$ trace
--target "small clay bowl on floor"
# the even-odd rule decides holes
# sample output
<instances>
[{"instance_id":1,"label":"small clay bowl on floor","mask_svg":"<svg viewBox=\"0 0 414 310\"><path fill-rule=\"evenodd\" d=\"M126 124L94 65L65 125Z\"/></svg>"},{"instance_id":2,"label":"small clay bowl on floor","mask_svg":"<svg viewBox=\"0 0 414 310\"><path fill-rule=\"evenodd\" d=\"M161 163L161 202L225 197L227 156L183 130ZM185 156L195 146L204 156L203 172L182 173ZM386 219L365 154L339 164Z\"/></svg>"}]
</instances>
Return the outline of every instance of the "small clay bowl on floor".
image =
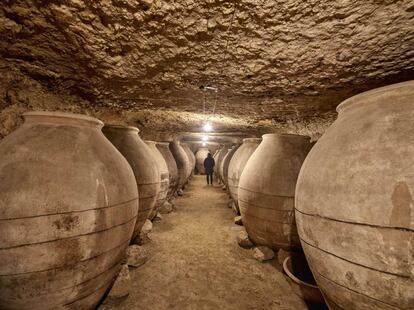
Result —
<instances>
[{"instance_id":1,"label":"small clay bowl on floor","mask_svg":"<svg viewBox=\"0 0 414 310\"><path fill-rule=\"evenodd\" d=\"M322 295L319 289L307 264L306 260L299 259L289 256L284 259L283 265L283 270L286 277L294 293L304 300L306 302L312 304L324 304L324 300Z\"/></svg>"}]
</instances>

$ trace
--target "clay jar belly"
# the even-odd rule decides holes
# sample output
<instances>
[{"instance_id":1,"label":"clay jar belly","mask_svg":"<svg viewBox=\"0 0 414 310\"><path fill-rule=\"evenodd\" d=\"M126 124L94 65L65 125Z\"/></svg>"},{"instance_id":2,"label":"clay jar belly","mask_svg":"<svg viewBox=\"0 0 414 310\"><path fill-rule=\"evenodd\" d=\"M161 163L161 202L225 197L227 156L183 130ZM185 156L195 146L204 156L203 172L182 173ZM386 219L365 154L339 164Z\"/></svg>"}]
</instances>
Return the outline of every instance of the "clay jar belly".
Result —
<instances>
[{"instance_id":1,"label":"clay jar belly","mask_svg":"<svg viewBox=\"0 0 414 310\"><path fill-rule=\"evenodd\" d=\"M317 282L327 300L331 309L379 310L404 309L414 309L414 209L413 205L414 185L414 81L412 81L373 90L353 97L338 106L338 118L316 144L305 161L299 177L296 192L296 214L298 230L307 259Z\"/></svg>"},{"instance_id":2,"label":"clay jar belly","mask_svg":"<svg viewBox=\"0 0 414 310\"><path fill-rule=\"evenodd\" d=\"M171 200L174 194L177 187L178 178L178 174L177 165L173 156L169 148L169 143L167 142L157 142L156 146L167 163L169 175L169 188L167 196L167 200Z\"/></svg>"},{"instance_id":3,"label":"clay jar belly","mask_svg":"<svg viewBox=\"0 0 414 310\"><path fill-rule=\"evenodd\" d=\"M213 173L217 175L217 170L218 156L220 152L221 148L219 147L216 151L213 156L214 162L215 160L215 165L213 171L215 172Z\"/></svg>"},{"instance_id":4,"label":"clay jar belly","mask_svg":"<svg viewBox=\"0 0 414 310\"><path fill-rule=\"evenodd\" d=\"M243 223L252 241L259 245L264 245L276 249L282 248L288 250L295 250L300 249L300 242L297 233L294 215L294 195L297 178L302 164L311 147L310 138L298 135L278 134L265 134L260 144L247 163L240 178L238 195L239 205Z\"/></svg>"},{"instance_id":5,"label":"clay jar belly","mask_svg":"<svg viewBox=\"0 0 414 310\"><path fill-rule=\"evenodd\" d=\"M139 234L145 221L148 217L154 207L160 187L160 182L157 164L153 157L151 150L141 139L138 134L139 132L138 128L128 126L107 125L106 124L102 130L105 135L127 160L133 170L138 187L139 197L139 207L138 216L134 232L133 241Z\"/></svg>"},{"instance_id":6,"label":"clay jar belly","mask_svg":"<svg viewBox=\"0 0 414 310\"><path fill-rule=\"evenodd\" d=\"M196 168L198 173L201 174L205 174L204 164L204 160L206 159L209 152L208 148L203 148L205 147L198 149L195 156L196 158Z\"/></svg>"},{"instance_id":7,"label":"clay jar belly","mask_svg":"<svg viewBox=\"0 0 414 310\"><path fill-rule=\"evenodd\" d=\"M228 187L228 170L230 162L236 152L240 146L240 144L236 144L238 145L234 145L228 153L223 160L222 167L222 171L224 184Z\"/></svg>"},{"instance_id":8,"label":"clay jar belly","mask_svg":"<svg viewBox=\"0 0 414 310\"><path fill-rule=\"evenodd\" d=\"M221 182L220 171L221 163L225 155L227 154L228 150L231 146L230 144L226 144L220 149L216 156L215 160L215 164L214 171L216 178L220 180Z\"/></svg>"},{"instance_id":9,"label":"clay jar belly","mask_svg":"<svg viewBox=\"0 0 414 310\"><path fill-rule=\"evenodd\" d=\"M226 159L228 155L231 151L233 149L229 148L228 148L223 157L221 161L220 160L220 164L218 172L219 173L219 177L222 183L225 184L224 179L224 164Z\"/></svg>"},{"instance_id":10,"label":"clay jar belly","mask_svg":"<svg viewBox=\"0 0 414 310\"><path fill-rule=\"evenodd\" d=\"M187 179L187 181L192 174L193 174L195 166L195 156L193 152L191 150L189 146L185 143L181 143L181 145L185 152L188 158L189 166L189 173Z\"/></svg>"},{"instance_id":11,"label":"clay jar belly","mask_svg":"<svg viewBox=\"0 0 414 310\"><path fill-rule=\"evenodd\" d=\"M215 161L214 172L217 178L218 178L218 174L220 158L220 156L222 160L222 156L226 155L225 154L221 155L224 150L224 146L221 146L214 155L213 157Z\"/></svg>"},{"instance_id":12,"label":"clay jar belly","mask_svg":"<svg viewBox=\"0 0 414 310\"><path fill-rule=\"evenodd\" d=\"M243 143L237 150L234 154L229 164L228 171L228 186L231 197L235 203L239 213L238 200L238 186L240 177L248 160L253 153L259 145L262 139L260 138L247 138L243 140Z\"/></svg>"},{"instance_id":13,"label":"clay jar belly","mask_svg":"<svg viewBox=\"0 0 414 310\"><path fill-rule=\"evenodd\" d=\"M2 140L0 146L0 309L93 309L113 281L118 272L133 232L138 210L138 193L133 173L127 162L104 136L101 131L103 123L96 119L87 116L65 113L41 112L32 112L24 114L25 122L21 127Z\"/></svg>"},{"instance_id":14,"label":"clay jar belly","mask_svg":"<svg viewBox=\"0 0 414 310\"><path fill-rule=\"evenodd\" d=\"M160 189L157 198L155 206L149 217L150 219L154 218L156 214L158 209L166 202L169 186L169 173L167 165L162 155L159 151L156 146L156 142L152 141L147 141L145 142L149 147L153 153L153 157L157 163L160 181Z\"/></svg>"},{"instance_id":15,"label":"clay jar belly","mask_svg":"<svg viewBox=\"0 0 414 310\"><path fill-rule=\"evenodd\" d=\"M178 179L176 191L182 188L187 180L187 177L190 175L191 171L189 171L190 167L189 158L184 150L181 146L179 141L175 141L170 143L170 150L173 155L176 162L178 173Z\"/></svg>"}]
</instances>

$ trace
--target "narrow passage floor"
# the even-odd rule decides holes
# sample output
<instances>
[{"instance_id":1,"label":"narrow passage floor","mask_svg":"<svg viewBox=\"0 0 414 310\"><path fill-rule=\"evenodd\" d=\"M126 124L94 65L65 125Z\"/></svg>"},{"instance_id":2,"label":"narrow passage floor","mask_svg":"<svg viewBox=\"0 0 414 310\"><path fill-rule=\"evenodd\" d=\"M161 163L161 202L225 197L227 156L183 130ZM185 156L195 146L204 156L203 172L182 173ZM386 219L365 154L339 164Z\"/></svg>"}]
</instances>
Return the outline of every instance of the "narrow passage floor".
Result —
<instances>
[{"instance_id":1,"label":"narrow passage floor","mask_svg":"<svg viewBox=\"0 0 414 310\"><path fill-rule=\"evenodd\" d=\"M186 189L183 197L178 198L174 201L176 210L172 213L163 215L163 221L155 222L151 237L152 241L144 245L149 254L150 259L143 266L130 270L132 282L132 291L127 299L108 308L117 310L206 309L264 309L304 310L308 308L291 290L275 260L265 263L260 263L253 258L252 250L241 249L236 242L236 236L242 227L234 225L234 212L227 207L229 197L216 183L214 187L206 185L204 176L194 176Z\"/></svg>"}]
</instances>

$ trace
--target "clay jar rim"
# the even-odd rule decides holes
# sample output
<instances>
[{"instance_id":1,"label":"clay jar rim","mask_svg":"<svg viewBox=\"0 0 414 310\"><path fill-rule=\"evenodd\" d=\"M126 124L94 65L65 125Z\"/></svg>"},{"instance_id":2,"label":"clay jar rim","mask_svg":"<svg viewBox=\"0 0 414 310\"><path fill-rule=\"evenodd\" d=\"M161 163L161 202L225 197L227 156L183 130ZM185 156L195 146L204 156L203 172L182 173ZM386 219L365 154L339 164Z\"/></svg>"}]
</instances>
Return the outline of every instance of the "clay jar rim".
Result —
<instances>
[{"instance_id":1,"label":"clay jar rim","mask_svg":"<svg viewBox=\"0 0 414 310\"><path fill-rule=\"evenodd\" d=\"M272 139L287 138L289 139L292 138L305 140L309 140L310 142L310 138L309 136L293 134L289 134L285 133L281 134L273 133L268 133L270 134L265 134L262 136L263 140L265 139L269 139L274 138Z\"/></svg>"},{"instance_id":2,"label":"clay jar rim","mask_svg":"<svg viewBox=\"0 0 414 310\"><path fill-rule=\"evenodd\" d=\"M170 142L158 142L157 140L156 145L169 146Z\"/></svg>"},{"instance_id":3,"label":"clay jar rim","mask_svg":"<svg viewBox=\"0 0 414 310\"><path fill-rule=\"evenodd\" d=\"M254 143L258 142L259 144L262 140L262 138L246 138L241 141L244 143L250 143L250 142Z\"/></svg>"},{"instance_id":4,"label":"clay jar rim","mask_svg":"<svg viewBox=\"0 0 414 310\"><path fill-rule=\"evenodd\" d=\"M211 145L220 145L220 143L219 142L209 141L196 140L195 142L194 140L189 143L192 143L198 144L205 143Z\"/></svg>"},{"instance_id":5,"label":"clay jar rim","mask_svg":"<svg viewBox=\"0 0 414 310\"><path fill-rule=\"evenodd\" d=\"M139 129L136 127L131 126L127 126L111 124L105 124L103 128L103 130L108 129L112 129L128 131L133 131L137 133L139 133Z\"/></svg>"},{"instance_id":6,"label":"clay jar rim","mask_svg":"<svg viewBox=\"0 0 414 310\"><path fill-rule=\"evenodd\" d=\"M283 262L283 270L287 275L288 277L298 284L301 285L313 288L319 290L319 287L317 286L304 281L298 278L292 273L288 267L288 263L292 258L291 256L287 256Z\"/></svg>"},{"instance_id":7,"label":"clay jar rim","mask_svg":"<svg viewBox=\"0 0 414 310\"><path fill-rule=\"evenodd\" d=\"M338 105L336 109L337 113L340 114L353 106L358 103L362 104L365 99L372 97L395 90L400 89L406 89L407 93L411 93L414 94L414 80L410 80L412 81L408 81L400 83L390 85L366 91L351 97L347 99ZM393 96L393 93L390 93L389 96Z\"/></svg>"},{"instance_id":8,"label":"clay jar rim","mask_svg":"<svg viewBox=\"0 0 414 310\"><path fill-rule=\"evenodd\" d=\"M96 118L82 114L71 113L63 112L39 111L31 111L22 114L26 123L42 123L66 125L81 126L102 128L105 125L102 121Z\"/></svg>"}]
</instances>

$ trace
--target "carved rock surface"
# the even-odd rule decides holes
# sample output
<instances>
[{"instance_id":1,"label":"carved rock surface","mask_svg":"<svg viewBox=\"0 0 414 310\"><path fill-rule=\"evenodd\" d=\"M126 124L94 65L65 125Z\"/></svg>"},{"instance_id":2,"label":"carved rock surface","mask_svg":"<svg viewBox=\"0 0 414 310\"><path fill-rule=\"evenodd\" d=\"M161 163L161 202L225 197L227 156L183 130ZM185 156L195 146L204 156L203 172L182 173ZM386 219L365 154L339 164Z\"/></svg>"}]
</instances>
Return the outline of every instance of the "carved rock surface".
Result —
<instances>
[{"instance_id":1,"label":"carved rock surface","mask_svg":"<svg viewBox=\"0 0 414 310\"><path fill-rule=\"evenodd\" d=\"M127 250L126 257L126 264L129 266L134 267L138 267L144 264L145 264L148 259L148 255L146 251L143 246L137 245L130 245Z\"/></svg>"},{"instance_id":2,"label":"carved rock surface","mask_svg":"<svg viewBox=\"0 0 414 310\"><path fill-rule=\"evenodd\" d=\"M141 232L144 234L148 234L152 231L153 227L153 225L151 221L147 219L146 219L142 227Z\"/></svg>"},{"instance_id":3,"label":"carved rock surface","mask_svg":"<svg viewBox=\"0 0 414 310\"><path fill-rule=\"evenodd\" d=\"M167 214L172 212L174 209L174 205L167 201L159 208L159 213L163 214Z\"/></svg>"},{"instance_id":4,"label":"carved rock surface","mask_svg":"<svg viewBox=\"0 0 414 310\"><path fill-rule=\"evenodd\" d=\"M258 246L260 247L256 247L253 252L253 257L257 260L261 262L262 262L273 259L275 255L273 250L265 246Z\"/></svg>"},{"instance_id":5,"label":"carved rock surface","mask_svg":"<svg viewBox=\"0 0 414 310\"><path fill-rule=\"evenodd\" d=\"M126 109L134 113L138 106L141 116L144 109L154 110L175 108L180 111L201 112L202 106L199 99L203 94L199 87L212 84L219 87L220 102L215 111L232 117L239 116L256 127L259 122L275 122L326 116L342 100L358 92L394 81L407 79L413 76L413 56L414 35L412 31L413 5L411 0L392 1L338 0L327 2L314 0L308 1L286 0L281 1L235 0L220 2L185 0L132 1L80 0L63 1L17 0L3 0L0 12L0 54L4 61L25 74L34 77L55 92L75 94L89 100L92 105ZM180 117L162 110L158 114L177 121ZM208 94L208 107L211 111L214 95ZM163 123L156 121L148 121L158 127ZM167 121L168 127L173 128L176 123Z\"/></svg>"},{"instance_id":6,"label":"carved rock surface","mask_svg":"<svg viewBox=\"0 0 414 310\"><path fill-rule=\"evenodd\" d=\"M116 299L125 297L129 295L131 287L131 280L129 272L129 269L127 264L123 264L117 277L112 287L109 292L107 297L108 301L112 299Z\"/></svg>"},{"instance_id":7,"label":"carved rock surface","mask_svg":"<svg viewBox=\"0 0 414 310\"><path fill-rule=\"evenodd\" d=\"M241 226L243 225L242 218L241 216L236 216L234 219L234 223L237 225L241 225Z\"/></svg>"},{"instance_id":8,"label":"carved rock surface","mask_svg":"<svg viewBox=\"0 0 414 310\"><path fill-rule=\"evenodd\" d=\"M241 231L237 236L237 242L240 247L244 248L249 249L254 247L254 245L251 240L250 240L248 235L246 231Z\"/></svg>"}]
</instances>

